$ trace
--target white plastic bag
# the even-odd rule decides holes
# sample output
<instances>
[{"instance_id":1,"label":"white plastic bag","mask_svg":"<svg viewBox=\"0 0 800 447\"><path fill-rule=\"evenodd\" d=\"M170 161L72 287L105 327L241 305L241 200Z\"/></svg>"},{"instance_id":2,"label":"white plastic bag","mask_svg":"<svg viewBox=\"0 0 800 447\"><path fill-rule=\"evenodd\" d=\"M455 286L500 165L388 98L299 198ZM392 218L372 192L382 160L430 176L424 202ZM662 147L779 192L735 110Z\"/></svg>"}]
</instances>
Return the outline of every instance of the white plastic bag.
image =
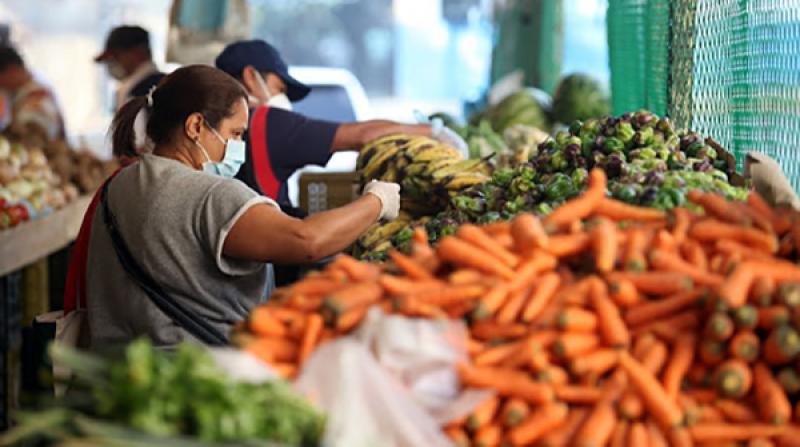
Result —
<instances>
[{"instance_id":1,"label":"white plastic bag","mask_svg":"<svg viewBox=\"0 0 800 447\"><path fill-rule=\"evenodd\" d=\"M461 323L419 320L396 316L386 316L377 308L373 308L355 335L327 343L318 349L306 363L295 386L328 414L324 445L334 447L356 447L377 446L398 447L413 446L442 447L452 445L440 428L441 423L466 415L493 393L486 391L474 391L460 392L457 375L454 367L457 362L465 359L465 329Z\"/></svg>"}]
</instances>

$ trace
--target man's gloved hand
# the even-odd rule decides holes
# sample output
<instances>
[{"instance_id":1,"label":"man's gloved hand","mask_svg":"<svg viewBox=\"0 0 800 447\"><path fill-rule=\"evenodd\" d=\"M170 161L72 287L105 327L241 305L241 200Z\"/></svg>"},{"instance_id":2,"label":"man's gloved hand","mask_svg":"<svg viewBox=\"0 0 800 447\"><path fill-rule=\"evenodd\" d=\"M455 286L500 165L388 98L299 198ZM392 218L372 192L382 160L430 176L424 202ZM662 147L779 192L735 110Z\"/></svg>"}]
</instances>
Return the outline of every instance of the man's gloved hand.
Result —
<instances>
[{"instance_id":1,"label":"man's gloved hand","mask_svg":"<svg viewBox=\"0 0 800 447\"><path fill-rule=\"evenodd\" d=\"M467 144L464 139L451 129L445 126L441 118L436 118L431 121L431 129L432 127L431 137L444 144L454 148L461 152L465 159L469 157L469 149Z\"/></svg>"},{"instance_id":2,"label":"man's gloved hand","mask_svg":"<svg viewBox=\"0 0 800 447\"><path fill-rule=\"evenodd\" d=\"M396 183L385 182L373 180L364 187L363 194L374 194L381 202L382 207L379 219L384 220L393 220L398 217L400 209L400 185Z\"/></svg>"},{"instance_id":3,"label":"man's gloved hand","mask_svg":"<svg viewBox=\"0 0 800 447\"><path fill-rule=\"evenodd\" d=\"M774 206L787 206L800 211L800 200L788 180L785 176L779 164L773 159L764 154L756 152L748 152L744 164L745 175L749 178L755 190L768 202Z\"/></svg>"}]
</instances>

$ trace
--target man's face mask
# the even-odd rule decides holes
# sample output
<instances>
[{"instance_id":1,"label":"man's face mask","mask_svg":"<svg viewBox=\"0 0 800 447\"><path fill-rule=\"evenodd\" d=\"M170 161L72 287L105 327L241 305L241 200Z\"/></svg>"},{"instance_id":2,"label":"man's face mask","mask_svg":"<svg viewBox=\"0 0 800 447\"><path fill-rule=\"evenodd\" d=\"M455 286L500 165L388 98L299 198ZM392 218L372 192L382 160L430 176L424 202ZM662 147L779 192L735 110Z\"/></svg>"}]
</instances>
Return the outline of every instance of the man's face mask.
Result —
<instances>
[{"instance_id":1,"label":"man's face mask","mask_svg":"<svg viewBox=\"0 0 800 447\"><path fill-rule=\"evenodd\" d=\"M290 111L292 110L292 104L288 97L285 93L281 93L274 95L270 94L265 81L260 73L256 72L256 80L263 95L267 98L266 105Z\"/></svg>"},{"instance_id":2,"label":"man's face mask","mask_svg":"<svg viewBox=\"0 0 800 447\"><path fill-rule=\"evenodd\" d=\"M118 81L120 81L126 77L127 75L126 71L122 65L116 61L112 60L106 63L106 67L108 74L113 78Z\"/></svg>"}]
</instances>

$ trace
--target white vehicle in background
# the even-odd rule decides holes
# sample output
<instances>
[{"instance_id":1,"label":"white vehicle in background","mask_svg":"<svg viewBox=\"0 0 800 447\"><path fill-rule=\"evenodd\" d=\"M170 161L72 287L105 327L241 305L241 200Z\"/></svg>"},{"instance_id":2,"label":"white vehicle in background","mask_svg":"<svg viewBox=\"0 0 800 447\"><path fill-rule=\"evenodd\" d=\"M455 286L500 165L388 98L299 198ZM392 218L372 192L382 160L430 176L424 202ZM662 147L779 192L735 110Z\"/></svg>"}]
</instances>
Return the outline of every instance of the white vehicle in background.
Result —
<instances>
[{"instance_id":1,"label":"white vehicle in background","mask_svg":"<svg viewBox=\"0 0 800 447\"><path fill-rule=\"evenodd\" d=\"M311 88L309 95L302 100L293 104L294 111L311 118L345 123L370 119L368 100L363 87L358 80L349 70L338 68L297 66L288 68L290 75ZM300 175L305 172L349 172L355 169L357 154L353 152L335 153L325 167L309 166L298 171L288 180L288 190L290 199L296 207L299 201L299 193L298 184Z\"/></svg>"}]
</instances>

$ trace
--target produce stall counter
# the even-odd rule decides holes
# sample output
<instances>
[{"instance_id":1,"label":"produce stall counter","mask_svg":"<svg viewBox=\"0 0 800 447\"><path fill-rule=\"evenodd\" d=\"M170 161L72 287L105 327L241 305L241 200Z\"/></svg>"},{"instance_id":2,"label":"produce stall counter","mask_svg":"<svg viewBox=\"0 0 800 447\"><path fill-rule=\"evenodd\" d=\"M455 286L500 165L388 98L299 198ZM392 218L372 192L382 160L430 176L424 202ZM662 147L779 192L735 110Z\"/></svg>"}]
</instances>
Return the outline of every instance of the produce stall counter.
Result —
<instances>
[{"instance_id":1,"label":"produce stall counter","mask_svg":"<svg viewBox=\"0 0 800 447\"><path fill-rule=\"evenodd\" d=\"M20 269L65 247L77 237L84 215L92 199L92 195L86 195L80 197L71 203L47 216L20 225L16 227L0 232L0 277Z\"/></svg>"}]
</instances>

